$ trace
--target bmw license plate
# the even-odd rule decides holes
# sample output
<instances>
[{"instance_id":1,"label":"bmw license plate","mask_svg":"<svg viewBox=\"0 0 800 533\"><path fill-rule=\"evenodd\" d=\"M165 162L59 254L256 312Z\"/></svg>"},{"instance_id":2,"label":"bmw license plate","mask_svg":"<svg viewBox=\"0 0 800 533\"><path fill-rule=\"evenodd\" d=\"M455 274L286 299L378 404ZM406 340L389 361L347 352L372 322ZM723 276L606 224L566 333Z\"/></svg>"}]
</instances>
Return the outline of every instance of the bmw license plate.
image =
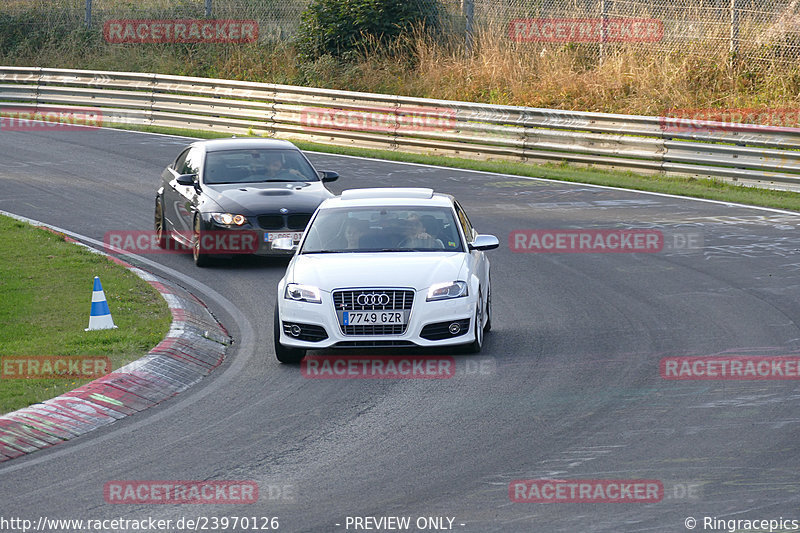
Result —
<instances>
[{"instance_id":1,"label":"bmw license plate","mask_svg":"<svg viewBox=\"0 0 800 533\"><path fill-rule=\"evenodd\" d=\"M408 310L383 310L381 311L339 311L339 316L340 324L344 326L353 325L406 325L408 318Z\"/></svg>"},{"instance_id":2,"label":"bmw license plate","mask_svg":"<svg viewBox=\"0 0 800 533\"><path fill-rule=\"evenodd\" d=\"M303 234L302 232L274 232L270 233L264 233L264 242L271 242L277 239L282 238L292 238L293 242L295 243L299 242Z\"/></svg>"}]
</instances>

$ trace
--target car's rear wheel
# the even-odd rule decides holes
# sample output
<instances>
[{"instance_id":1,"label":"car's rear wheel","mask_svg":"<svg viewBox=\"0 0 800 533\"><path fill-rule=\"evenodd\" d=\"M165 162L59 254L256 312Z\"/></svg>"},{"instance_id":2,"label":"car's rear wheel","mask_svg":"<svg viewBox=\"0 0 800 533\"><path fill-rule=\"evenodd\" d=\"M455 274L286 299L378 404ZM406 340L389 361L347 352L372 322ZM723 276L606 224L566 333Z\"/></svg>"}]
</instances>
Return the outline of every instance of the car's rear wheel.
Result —
<instances>
[{"instance_id":1,"label":"car's rear wheel","mask_svg":"<svg viewBox=\"0 0 800 533\"><path fill-rule=\"evenodd\" d=\"M155 201L154 218L154 227L158 246L163 249L167 249L170 243L169 242L170 238L166 230L163 209L163 205L160 196L157 196Z\"/></svg>"},{"instance_id":2,"label":"car's rear wheel","mask_svg":"<svg viewBox=\"0 0 800 533\"><path fill-rule=\"evenodd\" d=\"M476 354L481 352L483 345L484 336L483 317L484 309L482 296L479 291L479 300L475 312L473 329L474 331L474 339L471 343L464 345L464 353Z\"/></svg>"},{"instance_id":3,"label":"car's rear wheel","mask_svg":"<svg viewBox=\"0 0 800 533\"><path fill-rule=\"evenodd\" d=\"M201 217L199 215L194 218L194 224L192 240L192 252L195 265L199 267L206 267L210 265L212 260L210 254L204 253L202 244L203 240L203 234Z\"/></svg>"},{"instance_id":4,"label":"car's rear wheel","mask_svg":"<svg viewBox=\"0 0 800 533\"><path fill-rule=\"evenodd\" d=\"M286 347L280 343L280 335L281 327L277 303L276 304L274 314L274 348L276 356L279 362L287 364L298 364L303 358L305 356L306 350L302 349Z\"/></svg>"}]
</instances>

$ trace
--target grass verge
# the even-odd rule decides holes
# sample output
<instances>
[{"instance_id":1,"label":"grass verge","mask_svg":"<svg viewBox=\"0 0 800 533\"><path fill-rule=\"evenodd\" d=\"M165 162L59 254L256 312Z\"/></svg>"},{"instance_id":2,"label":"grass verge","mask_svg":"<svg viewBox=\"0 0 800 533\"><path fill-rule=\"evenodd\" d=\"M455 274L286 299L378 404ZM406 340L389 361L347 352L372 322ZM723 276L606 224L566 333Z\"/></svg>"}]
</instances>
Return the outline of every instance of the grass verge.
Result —
<instances>
[{"instance_id":1,"label":"grass verge","mask_svg":"<svg viewBox=\"0 0 800 533\"><path fill-rule=\"evenodd\" d=\"M307 151L338 154L457 168L503 174L550 179L568 182L591 184L692 197L781 209L800 211L800 193L756 188L712 179L650 175L643 175L632 172L610 171L587 168L576 168L565 164L536 165L527 163L506 161L482 161L470 159L427 155L385 150L328 145L291 139L297 146ZM200 138L218 138L231 137L227 133L160 127L139 127L128 125L108 125L115 128Z\"/></svg>"},{"instance_id":2,"label":"grass verge","mask_svg":"<svg viewBox=\"0 0 800 533\"><path fill-rule=\"evenodd\" d=\"M0 215L0 303L0 356L20 355L25 356L51 355L64 356L110 356L113 370L141 357L162 340L169 330L171 317L167 304L155 289L128 270L99 255L65 241L63 237ZM0 413L6 413L51 398L86 383L90 380L58 379L1 379L0 384ZM85 332L88 323L94 275L99 276L117 329Z\"/></svg>"}]
</instances>

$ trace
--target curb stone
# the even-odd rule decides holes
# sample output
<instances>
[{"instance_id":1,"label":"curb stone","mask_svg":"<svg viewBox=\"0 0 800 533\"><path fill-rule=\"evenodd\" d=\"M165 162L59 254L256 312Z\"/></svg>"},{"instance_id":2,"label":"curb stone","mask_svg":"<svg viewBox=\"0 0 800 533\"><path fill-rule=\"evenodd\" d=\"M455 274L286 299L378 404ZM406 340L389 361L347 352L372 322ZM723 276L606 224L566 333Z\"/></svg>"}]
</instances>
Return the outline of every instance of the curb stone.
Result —
<instances>
[{"instance_id":1,"label":"curb stone","mask_svg":"<svg viewBox=\"0 0 800 533\"><path fill-rule=\"evenodd\" d=\"M68 241L83 246L129 269L157 290L167 302L173 319L167 336L145 356L91 382L59 396L0 416L0 463L74 438L156 405L187 389L201 380L221 364L231 339L228 333L199 299L181 287L112 256L58 233Z\"/></svg>"}]
</instances>

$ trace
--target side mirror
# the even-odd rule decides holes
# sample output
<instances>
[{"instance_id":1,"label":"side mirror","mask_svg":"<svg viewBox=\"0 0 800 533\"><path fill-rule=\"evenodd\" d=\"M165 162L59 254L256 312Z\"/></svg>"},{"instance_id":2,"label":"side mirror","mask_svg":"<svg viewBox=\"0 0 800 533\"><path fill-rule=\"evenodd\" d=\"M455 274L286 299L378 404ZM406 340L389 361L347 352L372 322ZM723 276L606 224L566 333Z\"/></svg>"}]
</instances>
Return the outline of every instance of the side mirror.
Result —
<instances>
[{"instance_id":1,"label":"side mirror","mask_svg":"<svg viewBox=\"0 0 800 533\"><path fill-rule=\"evenodd\" d=\"M338 173L333 171L320 171L319 174L323 182L329 182L336 181L339 177Z\"/></svg>"},{"instance_id":2,"label":"side mirror","mask_svg":"<svg viewBox=\"0 0 800 533\"><path fill-rule=\"evenodd\" d=\"M491 235L477 235L473 242L468 245L471 250L478 250L483 251L490 250L498 248L499 244L499 240L495 236Z\"/></svg>"},{"instance_id":3,"label":"side mirror","mask_svg":"<svg viewBox=\"0 0 800 533\"><path fill-rule=\"evenodd\" d=\"M177 176L176 180L179 185L188 186L192 186L197 183L198 175L196 174L182 174Z\"/></svg>"},{"instance_id":4,"label":"side mirror","mask_svg":"<svg viewBox=\"0 0 800 533\"><path fill-rule=\"evenodd\" d=\"M292 251L297 251L298 245L294 243L292 237L286 237L284 238L280 238L273 240L271 246L272 250L291 252Z\"/></svg>"}]
</instances>

